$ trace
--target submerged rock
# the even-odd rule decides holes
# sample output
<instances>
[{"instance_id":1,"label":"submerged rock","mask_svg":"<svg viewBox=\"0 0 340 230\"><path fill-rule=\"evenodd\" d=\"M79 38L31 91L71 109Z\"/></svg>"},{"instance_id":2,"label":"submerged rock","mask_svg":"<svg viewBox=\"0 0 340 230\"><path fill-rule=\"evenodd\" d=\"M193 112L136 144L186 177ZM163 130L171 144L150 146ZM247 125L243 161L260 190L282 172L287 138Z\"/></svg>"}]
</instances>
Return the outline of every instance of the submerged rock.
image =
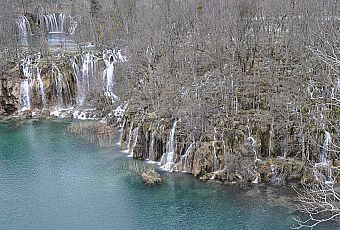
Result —
<instances>
[{"instance_id":1,"label":"submerged rock","mask_svg":"<svg viewBox=\"0 0 340 230\"><path fill-rule=\"evenodd\" d=\"M140 172L140 175L142 179L145 183L150 185L159 184L163 182L163 179L162 179L160 174L153 169L148 169L148 170Z\"/></svg>"},{"instance_id":2,"label":"submerged rock","mask_svg":"<svg viewBox=\"0 0 340 230\"><path fill-rule=\"evenodd\" d=\"M67 129L69 132L84 139L89 142L94 144L98 144L101 147L105 147L107 148L113 146L114 142L114 130L110 127L105 124L99 122L93 121L88 121L86 122L82 122L71 124Z\"/></svg>"}]
</instances>

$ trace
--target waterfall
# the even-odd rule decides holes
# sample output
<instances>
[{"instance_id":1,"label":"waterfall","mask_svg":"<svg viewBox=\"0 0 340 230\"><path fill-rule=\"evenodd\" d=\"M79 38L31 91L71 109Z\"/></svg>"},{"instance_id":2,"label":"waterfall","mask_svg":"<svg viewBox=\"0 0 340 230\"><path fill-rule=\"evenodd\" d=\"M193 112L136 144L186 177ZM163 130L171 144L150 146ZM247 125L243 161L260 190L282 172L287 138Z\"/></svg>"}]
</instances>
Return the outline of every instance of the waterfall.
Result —
<instances>
[{"instance_id":1,"label":"waterfall","mask_svg":"<svg viewBox=\"0 0 340 230\"><path fill-rule=\"evenodd\" d=\"M59 20L59 32L62 32L63 34L64 30L65 21L66 17L65 14L61 13L60 13L58 18Z\"/></svg>"},{"instance_id":2,"label":"waterfall","mask_svg":"<svg viewBox=\"0 0 340 230\"><path fill-rule=\"evenodd\" d=\"M254 138L249 136L247 139L248 141L251 145L253 153L255 157L255 163L258 159L258 158L256 150L256 142Z\"/></svg>"},{"instance_id":3,"label":"waterfall","mask_svg":"<svg viewBox=\"0 0 340 230\"><path fill-rule=\"evenodd\" d=\"M17 22L19 29L19 33L21 36L25 36L30 35L32 34L30 24L26 16L22 15L21 14L17 20Z\"/></svg>"},{"instance_id":4,"label":"waterfall","mask_svg":"<svg viewBox=\"0 0 340 230\"><path fill-rule=\"evenodd\" d=\"M82 92L81 88L82 86L80 82L80 70L77 64L76 63L76 59L75 57L72 61L71 59L72 65L72 67L75 80L76 85L77 93L76 99L77 105L82 105L83 101L84 101L84 97L82 93L80 92Z\"/></svg>"},{"instance_id":5,"label":"waterfall","mask_svg":"<svg viewBox=\"0 0 340 230\"><path fill-rule=\"evenodd\" d=\"M32 71L31 66L30 66L32 61L30 57L28 57L22 60L23 75L24 75L26 79L21 83L20 88L20 106L22 110L28 110L32 109L31 106L31 100L32 82Z\"/></svg>"},{"instance_id":6,"label":"waterfall","mask_svg":"<svg viewBox=\"0 0 340 230\"><path fill-rule=\"evenodd\" d=\"M71 17L69 17L70 19L70 23L68 31L68 33L72 35L75 34L76 29L78 25L78 22Z\"/></svg>"},{"instance_id":7,"label":"waterfall","mask_svg":"<svg viewBox=\"0 0 340 230\"><path fill-rule=\"evenodd\" d=\"M36 75L40 90L42 103L42 108L45 109L47 104L46 101L46 96L43 82L41 76L40 70L38 66L36 68Z\"/></svg>"},{"instance_id":8,"label":"waterfall","mask_svg":"<svg viewBox=\"0 0 340 230\"><path fill-rule=\"evenodd\" d=\"M323 164L328 165L329 163L329 147L332 141L332 140L331 136L329 132L325 130L324 133L325 137L324 138L323 144L320 153L320 162Z\"/></svg>"},{"instance_id":9,"label":"waterfall","mask_svg":"<svg viewBox=\"0 0 340 230\"><path fill-rule=\"evenodd\" d=\"M115 65L116 63L125 62L127 61L127 58L123 55L122 54L120 49L116 49L118 50L105 50L103 53L103 59L106 67L103 73L104 90L104 94L113 101L119 98L115 95L114 91L115 79Z\"/></svg>"},{"instance_id":10,"label":"waterfall","mask_svg":"<svg viewBox=\"0 0 340 230\"><path fill-rule=\"evenodd\" d=\"M54 63L52 70L52 76L54 76L54 88L56 92L57 100L58 101L57 108L59 108L63 107L64 101L63 101L62 84L62 77L60 72L56 65Z\"/></svg>"},{"instance_id":11,"label":"waterfall","mask_svg":"<svg viewBox=\"0 0 340 230\"><path fill-rule=\"evenodd\" d=\"M217 155L216 148L215 144L217 140L216 139L216 128L214 128L213 147L213 172L217 172L215 171L219 170L218 167L218 160Z\"/></svg>"},{"instance_id":12,"label":"waterfall","mask_svg":"<svg viewBox=\"0 0 340 230\"><path fill-rule=\"evenodd\" d=\"M137 128L133 129L133 131L132 135L134 139L132 145L132 146L129 150L130 155L128 156L133 157L133 155L134 149L137 144L138 138L139 127L135 127Z\"/></svg>"},{"instance_id":13,"label":"waterfall","mask_svg":"<svg viewBox=\"0 0 340 230\"><path fill-rule=\"evenodd\" d=\"M151 139L148 155L149 160L151 161L155 161L157 157L157 155L155 149L155 143L156 133L159 127L159 125L158 123L155 129L154 125L152 128Z\"/></svg>"},{"instance_id":14,"label":"waterfall","mask_svg":"<svg viewBox=\"0 0 340 230\"><path fill-rule=\"evenodd\" d=\"M255 175L255 179L251 182L255 184L259 183L260 179L259 175L257 171L257 162L261 162L262 161L258 158L256 150L256 142L254 138L250 136L247 139L247 140L250 144L252 149L253 155L254 153L255 161L254 159L255 167L254 171Z\"/></svg>"},{"instance_id":15,"label":"waterfall","mask_svg":"<svg viewBox=\"0 0 340 230\"><path fill-rule=\"evenodd\" d=\"M113 115L116 117L117 121L118 124L121 125L121 123L124 117L124 114L128 107L128 103L124 103L120 105L114 110L113 111ZM124 128L124 123L123 126ZM125 123L125 120L124 121Z\"/></svg>"},{"instance_id":16,"label":"waterfall","mask_svg":"<svg viewBox=\"0 0 340 230\"><path fill-rule=\"evenodd\" d=\"M155 142L154 138L155 140L155 131L156 130L152 131L151 136L151 140L149 149L148 158L150 160L154 161L155 159L154 143Z\"/></svg>"},{"instance_id":17,"label":"waterfall","mask_svg":"<svg viewBox=\"0 0 340 230\"><path fill-rule=\"evenodd\" d=\"M172 167L174 163L173 161L174 161L175 143L174 137L175 133L175 131L178 120L177 119L174 123L172 128L170 132L166 148L167 151L164 153L161 159L161 164L163 164L161 168L162 169L166 171L172 171Z\"/></svg>"},{"instance_id":18,"label":"waterfall","mask_svg":"<svg viewBox=\"0 0 340 230\"><path fill-rule=\"evenodd\" d=\"M21 110L27 110L31 109L30 92L30 84L28 79L26 79L21 83L20 90L20 104Z\"/></svg>"},{"instance_id":19,"label":"waterfall","mask_svg":"<svg viewBox=\"0 0 340 230\"><path fill-rule=\"evenodd\" d=\"M103 57L104 63L105 61L106 68L103 73L103 80L105 84L105 90L104 88L105 95L113 100L114 100L118 97L114 94L114 89L113 91L114 85L114 58L112 54L107 52L105 53L104 51Z\"/></svg>"},{"instance_id":20,"label":"waterfall","mask_svg":"<svg viewBox=\"0 0 340 230\"><path fill-rule=\"evenodd\" d=\"M181 166L182 172L187 172L188 158L188 157L191 152L192 148L194 144L195 143L191 143L188 148L187 148L185 153L181 158Z\"/></svg>"},{"instance_id":21,"label":"waterfall","mask_svg":"<svg viewBox=\"0 0 340 230\"><path fill-rule=\"evenodd\" d=\"M54 86L56 93L58 103L57 104L57 109L59 109L63 108L63 106L69 104L67 103L71 102L71 90L68 82L61 73L59 69L56 64L53 64L52 69L52 75L54 78Z\"/></svg>"},{"instance_id":22,"label":"waterfall","mask_svg":"<svg viewBox=\"0 0 340 230\"><path fill-rule=\"evenodd\" d=\"M78 66L76 62L77 58L76 57L72 60L71 61L76 84L77 93L76 100L77 101L77 105L81 106L84 102L88 93L89 93L91 89L95 89L94 88L91 83L96 83L97 81L98 67L98 58L93 55L89 53L86 53L81 56L81 61L80 65L81 67Z\"/></svg>"},{"instance_id":23,"label":"waterfall","mask_svg":"<svg viewBox=\"0 0 340 230\"><path fill-rule=\"evenodd\" d=\"M134 122L131 122L130 129L129 128L129 133L127 145L127 149L128 153L130 153L130 149L131 147L130 148L132 139L132 134Z\"/></svg>"},{"instance_id":24,"label":"waterfall","mask_svg":"<svg viewBox=\"0 0 340 230\"><path fill-rule=\"evenodd\" d=\"M36 95L32 92L33 88L36 89L34 86L35 81L37 81L39 88L41 99L42 108L45 109L47 104L46 97L45 89L43 81L41 77L41 71L39 67L40 59L40 53L36 53L34 61L31 56L28 56L22 60L22 64L21 64L23 71L23 75L25 76L25 80L21 83L20 93L21 97L20 103L21 101L21 108L26 109L32 109L31 106L34 99L30 96L32 95Z\"/></svg>"},{"instance_id":25,"label":"waterfall","mask_svg":"<svg viewBox=\"0 0 340 230\"><path fill-rule=\"evenodd\" d=\"M86 95L86 91L90 91L91 87L90 86L91 78L95 78L97 73L97 62L98 58L91 54L90 53L86 53L86 54L82 56L82 61L83 63L81 73L82 71L82 82L85 92L84 92ZM94 83L96 80L97 79L93 79Z\"/></svg>"},{"instance_id":26,"label":"waterfall","mask_svg":"<svg viewBox=\"0 0 340 230\"><path fill-rule=\"evenodd\" d=\"M63 33L65 32L66 16L64 13L59 13L58 16L54 13L50 14L47 14L43 15L43 19L46 31L50 33Z\"/></svg>"},{"instance_id":27,"label":"waterfall","mask_svg":"<svg viewBox=\"0 0 340 230\"><path fill-rule=\"evenodd\" d=\"M121 134L120 132L119 144L117 145L120 145L122 143L124 131L124 128L126 124L126 119L124 119L120 130Z\"/></svg>"}]
</instances>

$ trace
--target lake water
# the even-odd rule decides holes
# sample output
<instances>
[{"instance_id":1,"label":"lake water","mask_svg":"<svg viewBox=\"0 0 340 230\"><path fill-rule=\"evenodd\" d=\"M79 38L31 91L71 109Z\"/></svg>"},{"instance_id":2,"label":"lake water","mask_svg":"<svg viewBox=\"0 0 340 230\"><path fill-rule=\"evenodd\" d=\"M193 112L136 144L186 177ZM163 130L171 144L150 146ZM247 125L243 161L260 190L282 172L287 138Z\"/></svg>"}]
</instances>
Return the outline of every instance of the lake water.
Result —
<instances>
[{"instance_id":1,"label":"lake water","mask_svg":"<svg viewBox=\"0 0 340 230\"><path fill-rule=\"evenodd\" d=\"M69 123L64 121L44 121L42 122L17 124L13 122L0 124L0 229L289 229L293 222L294 210L285 206L287 202L285 198L280 196L274 191L263 186L259 186L249 190L241 190L236 187L202 182L189 175L174 173L164 173L164 184L156 186L146 186L130 168L135 163L143 165L145 163L128 158L126 153L121 152L118 146L108 149L102 149L96 146L88 144L68 133L65 129Z\"/></svg>"},{"instance_id":2,"label":"lake water","mask_svg":"<svg viewBox=\"0 0 340 230\"><path fill-rule=\"evenodd\" d=\"M41 37L37 35L30 35L22 36L21 35L20 40L22 47L35 48L39 48L37 47L43 46L44 43L46 43L50 49L58 49L62 48L65 49L76 49L77 47L74 40L74 35L70 34L62 33L48 33L45 37Z\"/></svg>"}]
</instances>

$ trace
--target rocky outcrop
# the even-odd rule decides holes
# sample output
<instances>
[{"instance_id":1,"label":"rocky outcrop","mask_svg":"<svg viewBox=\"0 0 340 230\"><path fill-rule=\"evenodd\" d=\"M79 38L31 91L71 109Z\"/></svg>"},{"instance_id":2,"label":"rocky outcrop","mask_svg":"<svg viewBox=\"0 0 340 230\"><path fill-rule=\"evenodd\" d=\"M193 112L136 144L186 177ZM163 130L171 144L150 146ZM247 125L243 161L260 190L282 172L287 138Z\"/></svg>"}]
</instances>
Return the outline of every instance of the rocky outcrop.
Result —
<instances>
[{"instance_id":1,"label":"rocky outcrop","mask_svg":"<svg viewBox=\"0 0 340 230\"><path fill-rule=\"evenodd\" d=\"M316 180L315 173L313 173L313 164L309 164L303 163L301 159L288 157L276 156L281 153L274 151L280 148L279 143L279 139L275 134L275 123L271 122L266 125L259 123L256 125L252 124L252 128L250 130L250 120L240 120L234 124L232 128L228 123L220 124L210 133L206 133L196 140L190 140L190 135L183 130L184 125L179 122L176 128L174 137L175 147L173 157L171 164L171 171L183 171L192 174L202 180L216 179L214 180L237 182L270 183L274 185L281 186L291 182L304 183L309 183ZM127 113L124 119L124 126L122 127L121 146L129 150L130 154L135 158L143 160L149 160L160 162L161 166L167 163L168 147L172 124L176 120L167 118L157 119L132 113Z\"/></svg>"},{"instance_id":2,"label":"rocky outcrop","mask_svg":"<svg viewBox=\"0 0 340 230\"><path fill-rule=\"evenodd\" d=\"M20 104L20 83L19 74L20 74L19 70L17 66L15 66L8 70L0 74L0 115L11 115L15 113L18 109Z\"/></svg>"}]
</instances>

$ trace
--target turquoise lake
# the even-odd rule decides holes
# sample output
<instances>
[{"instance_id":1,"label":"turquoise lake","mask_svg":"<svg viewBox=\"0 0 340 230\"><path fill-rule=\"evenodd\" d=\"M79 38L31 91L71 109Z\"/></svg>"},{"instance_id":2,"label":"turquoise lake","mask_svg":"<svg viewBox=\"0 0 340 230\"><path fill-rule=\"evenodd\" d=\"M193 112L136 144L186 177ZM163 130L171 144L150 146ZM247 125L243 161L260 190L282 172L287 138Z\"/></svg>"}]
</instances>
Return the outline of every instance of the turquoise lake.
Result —
<instances>
[{"instance_id":1,"label":"turquoise lake","mask_svg":"<svg viewBox=\"0 0 340 230\"><path fill-rule=\"evenodd\" d=\"M63 121L42 121L40 122L28 122L20 124L14 122L0 123L0 229L127 229L289 229L294 222L293 217L297 215L289 198L279 195L281 189L271 189L264 186L257 186L249 190L241 189L234 185L225 185L202 182L192 176L180 173L161 173L164 177L164 183L156 186L146 186L131 168L135 164L143 166L147 163L134 160L121 151L117 145L109 149L103 149L87 143L68 133L65 128L71 123Z\"/></svg>"}]
</instances>

